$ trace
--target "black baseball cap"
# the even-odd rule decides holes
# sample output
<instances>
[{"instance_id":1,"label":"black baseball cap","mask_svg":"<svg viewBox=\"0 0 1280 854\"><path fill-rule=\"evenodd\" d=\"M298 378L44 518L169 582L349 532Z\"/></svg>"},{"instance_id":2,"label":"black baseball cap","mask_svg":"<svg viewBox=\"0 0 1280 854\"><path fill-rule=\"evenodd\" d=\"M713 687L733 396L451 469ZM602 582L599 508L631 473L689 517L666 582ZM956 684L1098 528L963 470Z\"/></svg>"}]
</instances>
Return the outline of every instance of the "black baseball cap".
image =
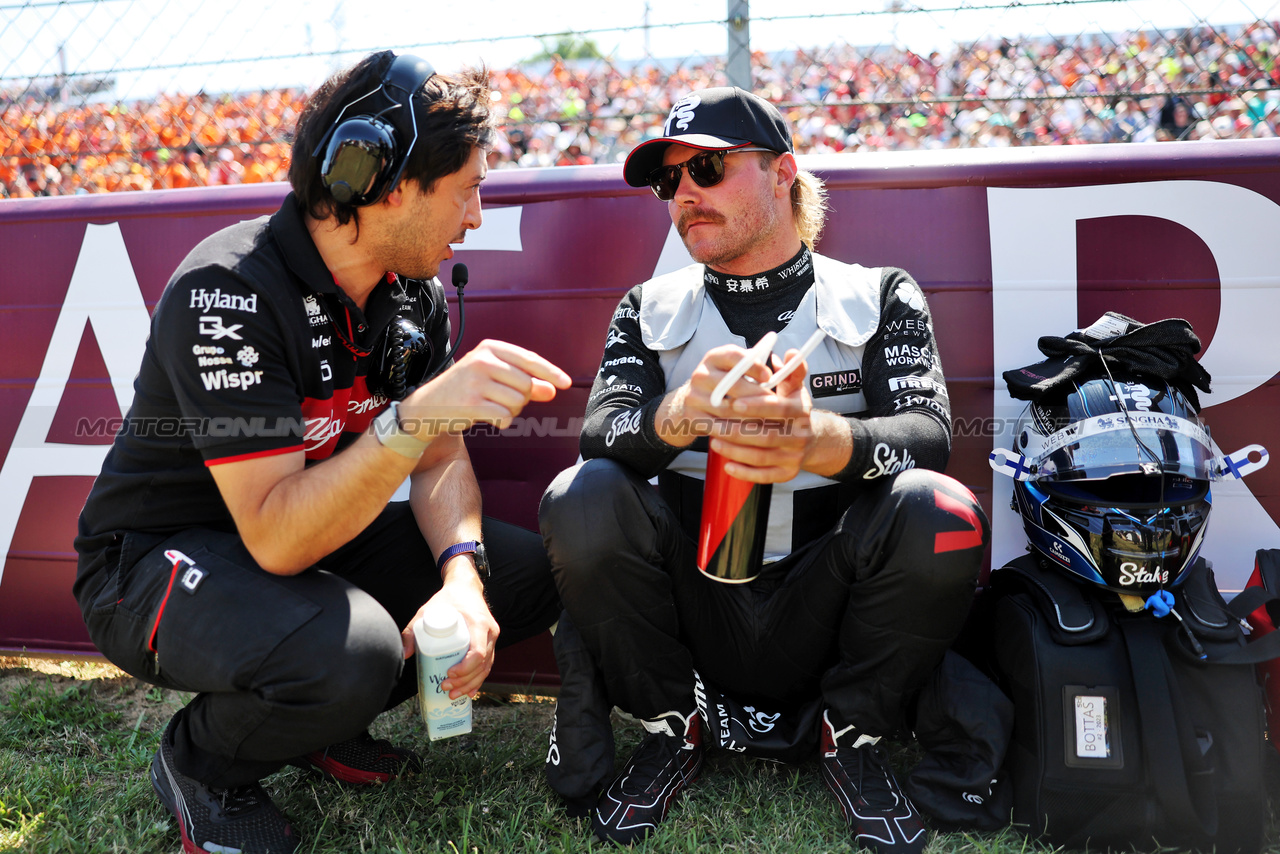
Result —
<instances>
[{"instance_id":1,"label":"black baseball cap","mask_svg":"<svg viewBox=\"0 0 1280 854\"><path fill-rule=\"evenodd\" d=\"M760 97L736 87L714 87L689 94L674 104L663 129L663 136L642 143L629 154L624 166L624 180L632 187L648 186L650 174L661 165L665 150L673 143L704 150L728 150L749 146L760 146L780 153L793 152L790 130L777 108Z\"/></svg>"}]
</instances>

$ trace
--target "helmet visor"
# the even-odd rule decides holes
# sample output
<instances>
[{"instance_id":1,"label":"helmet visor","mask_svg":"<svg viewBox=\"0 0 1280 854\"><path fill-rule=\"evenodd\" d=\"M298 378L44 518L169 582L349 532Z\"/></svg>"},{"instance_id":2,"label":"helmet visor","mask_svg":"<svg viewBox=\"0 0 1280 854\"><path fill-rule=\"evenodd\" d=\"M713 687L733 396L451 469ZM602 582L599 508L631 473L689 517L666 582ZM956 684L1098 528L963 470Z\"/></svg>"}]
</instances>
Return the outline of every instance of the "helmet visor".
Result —
<instances>
[{"instance_id":1,"label":"helmet visor","mask_svg":"<svg viewBox=\"0 0 1280 854\"><path fill-rule=\"evenodd\" d=\"M1130 412L1102 415L1076 422L1046 437L1038 449L1028 455L1036 467L1035 480L1061 481L1096 480L1124 474L1145 473L1179 474L1195 480L1212 480L1215 474L1215 454L1207 429L1199 421L1156 412Z\"/></svg>"}]
</instances>

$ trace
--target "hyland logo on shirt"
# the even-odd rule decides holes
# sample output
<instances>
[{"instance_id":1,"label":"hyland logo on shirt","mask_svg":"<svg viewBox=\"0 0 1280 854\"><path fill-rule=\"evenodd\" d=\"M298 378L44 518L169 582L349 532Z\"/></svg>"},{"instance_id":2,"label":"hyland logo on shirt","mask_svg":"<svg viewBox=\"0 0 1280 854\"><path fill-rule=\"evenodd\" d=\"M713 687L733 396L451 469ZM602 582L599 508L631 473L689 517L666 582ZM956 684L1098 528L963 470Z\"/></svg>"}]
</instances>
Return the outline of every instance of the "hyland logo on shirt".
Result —
<instances>
[{"instance_id":1,"label":"hyland logo on shirt","mask_svg":"<svg viewBox=\"0 0 1280 854\"><path fill-rule=\"evenodd\" d=\"M224 369L218 371L208 372L202 372L200 376L205 387L209 391L225 389L247 388L262 383L263 371L243 371L237 372Z\"/></svg>"},{"instance_id":2,"label":"hyland logo on shirt","mask_svg":"<svg viewBox=\"0 0 1280 854\"><path fill-rule=\"evenodd\" d=\"M809 379L811 397L818 398L850 393L861 392L863 385L860 369L845 371L818 374L812 375Z\"/></svg>"},{"instance_id":3,"label":"hyland logo on shirt","mask_svg":"<svg viewBox=\"0 0 1280 854\"><path fill-rule=\"evenodd\" d=\"M256 313L257 307L257 293L247 296L223 293L219 287L211 291L200 289L192 290L189 308L199 308L202 312L207 313L213 309L227 309L252 313Z\"/></svg>"},{"instance_id":4,"label":"hyland logo on shirt","mask_svg":"<svg viewBox=\"0 0 1280 854\"><path fill-rule=\"evenodd\" d=\"M309 322L312 327L325 325L326 320L324 316L324 312L317 299L314 295L309 295L303 298L304 306Z\"/></svg>"},{"instance_id":5,"label":"hyland logo on shirt","mask_svg":"<svg viewBox=\"0 0 1280 854\"><path fill-rule=\"evenodd\" d=\"M234 340L241 340L242 336L236 333L244 324L234 324L228 327L224 325L221 316L204 315L199 317L199 335L210 336L215 340L223 338L230 338Z\"/></svg>"}]
</instances>

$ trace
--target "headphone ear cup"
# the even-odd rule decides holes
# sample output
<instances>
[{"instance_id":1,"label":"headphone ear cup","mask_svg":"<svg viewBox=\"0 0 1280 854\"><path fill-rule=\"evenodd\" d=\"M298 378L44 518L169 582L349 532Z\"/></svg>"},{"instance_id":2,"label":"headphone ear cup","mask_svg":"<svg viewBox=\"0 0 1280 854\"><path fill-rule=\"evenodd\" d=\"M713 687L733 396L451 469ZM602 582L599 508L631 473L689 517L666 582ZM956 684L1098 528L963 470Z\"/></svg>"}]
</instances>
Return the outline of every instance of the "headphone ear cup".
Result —
<instances>
[{"instance_id":1,"label":"headphone ear cup","mask_svg":"<svg viewBox=\"0 0 1280 854\"><path fill-rule=\"evenodd\" d=\"M386 193L388 182L396 164L396 148L394 131L388 123L376 117L358 116L344 121L335 128L328 142L321 166L321 179L338 203L356 206L363 206L375 203Z\"/></svg>"}]
</instances>

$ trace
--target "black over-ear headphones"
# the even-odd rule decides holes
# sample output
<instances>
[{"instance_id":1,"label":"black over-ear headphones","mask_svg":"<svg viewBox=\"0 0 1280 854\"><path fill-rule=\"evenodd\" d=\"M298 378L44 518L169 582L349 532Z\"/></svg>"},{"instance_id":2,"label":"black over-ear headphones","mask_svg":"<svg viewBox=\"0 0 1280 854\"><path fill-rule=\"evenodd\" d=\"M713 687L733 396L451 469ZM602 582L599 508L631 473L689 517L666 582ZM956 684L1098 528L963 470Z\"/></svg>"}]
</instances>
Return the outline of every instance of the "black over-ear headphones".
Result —
<instances>
[{"instance_id":1,"label":"black over-ear headphones","mask_svg":"<svg viewBox=\"0 0 1280 854\"><path fill-rule=\"evenodd\" d=\"M418 135L413 97L435 73L431 63L408 54L395 57L376 89L346 104L336 118L333 126L313 152L313 158L325 152L320 169L321 179L337 202L358 207L376 203L398 184ZM397 128L412 130L412 136L405 145ZM393 111L407 109L408 119L402 113L393 117L387 115ZM346 117L347 112L358 106L358 114Z\"/></svg>"}]
</instances>

